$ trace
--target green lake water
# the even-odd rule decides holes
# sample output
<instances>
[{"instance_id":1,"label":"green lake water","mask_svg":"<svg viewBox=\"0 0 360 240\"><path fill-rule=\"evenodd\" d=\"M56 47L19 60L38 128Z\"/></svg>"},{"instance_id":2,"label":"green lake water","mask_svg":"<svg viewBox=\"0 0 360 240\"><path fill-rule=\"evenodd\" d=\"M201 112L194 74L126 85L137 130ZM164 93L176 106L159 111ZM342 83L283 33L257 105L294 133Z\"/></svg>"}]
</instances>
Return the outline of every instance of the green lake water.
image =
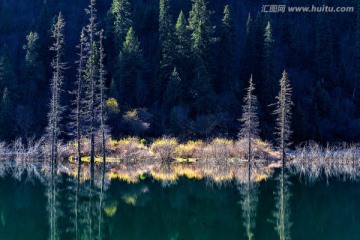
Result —
<instances>
[{"instance_id":1,"label":"green lake water","mask_svg":"<svg viewBox=\"0 0 360 240\"><path fill-rule=\"evenodd\" d=\"M181 179L175 184L166 184L148 179L136 184L128 184L117 180L110 182L95 180L93 185L88 181L79 181L73 178L62 176L55 179L31 180L16 180L8 176L0 179L0 240L85 239L168 240L187 240L280 239L319 240L360 239L360 184L333 180L316 182L312 184L302 184L296 176L286 179L278 177L257 184L229 185L220 187L211 186L204 181Z\"/></svg>"}]
</instances>

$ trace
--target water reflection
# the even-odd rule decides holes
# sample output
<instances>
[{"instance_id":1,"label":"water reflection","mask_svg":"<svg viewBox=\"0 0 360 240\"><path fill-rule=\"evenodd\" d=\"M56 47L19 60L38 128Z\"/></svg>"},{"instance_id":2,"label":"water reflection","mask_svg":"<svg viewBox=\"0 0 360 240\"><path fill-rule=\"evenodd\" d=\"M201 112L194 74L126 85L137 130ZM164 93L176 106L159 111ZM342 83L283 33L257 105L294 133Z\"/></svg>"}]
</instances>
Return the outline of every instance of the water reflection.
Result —
<instances>
[{"instance_id":1,"label":"water reflection","mask_svg":"<svg viewBox=\"0 0 360 240\"><path fill-rule=\"evenodd\" d=\"M280 240L290 240L291 238L290 229L292 225L290 217L291 208L290 207L290 199L291 197L289 176L286 173L284 167L283 167L280 174L277 178L277 185L274 193L275 203L275 210L273 214L275 221L274 220L275 225L275 229L278 235Z\"/></svg>"},{"instance_id":2,"label":"water reflection","mask_svg":"<svg viewBox=\"0 0 360 240\"><path fill-rule=\"evenodd\" d=\"M245 229L246 236L248 240L254 239L254 233L256 225L256 216L258 200L258 184L253 177L252 171L253 171L252 165L254 164L250 163L248 165L247 177L247 181L242 184L239 189L240 189L241 199L241 206L243 213L243 225Z\"/></svg>"},{"instance_id":3,"label":"water reflection","mask_svg":"<svg viewBox=\"0 0 360 240\"><path fill-rule=\"evenodd\" d=\"M49 214L48 213L49 219L50 234L49 238L51 240L58 240L60 239L60 235L58 225L58 219L60 215L60 211L59 190L60 179L57 173L57 168L53 161L45 164L43 169L45 170L44 180L46 187L46 196L48 201L48 205L47 207Z\"/></svg>"},{"instance_id":4,"label":"water reflection","mask_svg":"<svg viewBox=\"0 0 360 240\"><path fill-rule=\"evenodd\" d=\"M76 177L71 179L74 187L73 196L74 201L72 204L73 208L72 213L74 217L74 222L73 239L103 239L103 220L104 202L106 198L106 192L109 183L105 177L105 167L101 166L95 169L93 173L88 173L88 169L78 164L78 171ZM90 180L86 177L90 175Z\"/></svg>"},{"instance_id":5,"label":"water reflection","mask_svg":"<svg viewBox=\"0 0 360 240\"><path fill-rule=\"evenodd\" d=\"M19 181L7 176L0 180L0 240L38 240L49 239L53 240L72 239L79 240L136 239L140 238L162 240L176 239L180 240L203 239L211 240L224 239L305 239L307 235L302 229L311 229L320 240L325 233L321 230L327 228L327 239L339 239L339 235L333 234L339 223L336 219L359 217L355 210L360 197L360 192L353 190L356 184L339 183L328 186L322 182L310 186L305 186L287 173L286 169L280 169L271 180L259 182L259 174L262 164L255 161L250 165L246 163L239 164L237 188L234 188L235 182L219 186L210 186L205 180L189 180L183 177L176 181L176 185L167 185L154 179L147 175L135 185L116 180L110 183L111 163L107 168L97 163L93 174L91 174L89 163L53 166L49 163L38 166L36 172L41 175L33 174L35 168L29 168L31 177L27 176L27 170L24 170ZM353 220L341 225L348 232L358 233L357 227L358 221ZM12 164L9 169L3 168L5 172L20 172ZM160 169L164 174L172 171L170 166ZM349 194L339 194L332 196L333 192L342 190ZM346 239L358 239L350 236ZM343 207L345 201L348 206ZM339 213L334 217L335 212Z\"/></svg>"}]
</instances>

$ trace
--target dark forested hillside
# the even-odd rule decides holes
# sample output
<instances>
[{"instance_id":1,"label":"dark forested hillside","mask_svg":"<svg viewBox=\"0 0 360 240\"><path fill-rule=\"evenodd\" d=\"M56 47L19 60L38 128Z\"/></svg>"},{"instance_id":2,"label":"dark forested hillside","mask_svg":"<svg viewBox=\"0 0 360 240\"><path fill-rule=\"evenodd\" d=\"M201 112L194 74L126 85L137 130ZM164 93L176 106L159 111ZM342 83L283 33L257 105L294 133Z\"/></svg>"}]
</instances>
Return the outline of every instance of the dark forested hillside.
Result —
<instances>
[{"instance_id":1,"label":"dark forested hillside","mask_svg":"<svg viewBox=\"0 0 360 240\"><path fill-rule=\"evenodd\" d=\"M96 31L104 30L104 42L107 96L107 122L115 139L125 135L155 136L172 135L182 138L206 138L216 136L236 137L239 130L243 99L251 73L259 104L260 136L269 140L273 139L275 120L273 103L280 88L279 81L285 68L292 87L293 115L292 128L294 132L292 140L297 143L310 139L321 142L358 141L360 133L360 38L360 0L324 0L284 1L289 6L323 6L354 6L355 12L339 13L261 13L262 6L267 1L236 0L97 0L96 5ZM53 42L52 29L60 10L66 23L63 60L67 63L64 71L61 104L66 107L61 122L63 126L63 137L68 138L70 116L74 95L70 94L76 87L78 69L80 36L81 30L89 24L89 17L84 10L90 3L86 0L0 0L0 140L8 141L18 137L38 136L45 132L50 95L51 63L54 56L50 48ZM91 60L99 61L99 52L94 51L86 64L85 76L92 76Z\"/></svg>"}]
</instances>

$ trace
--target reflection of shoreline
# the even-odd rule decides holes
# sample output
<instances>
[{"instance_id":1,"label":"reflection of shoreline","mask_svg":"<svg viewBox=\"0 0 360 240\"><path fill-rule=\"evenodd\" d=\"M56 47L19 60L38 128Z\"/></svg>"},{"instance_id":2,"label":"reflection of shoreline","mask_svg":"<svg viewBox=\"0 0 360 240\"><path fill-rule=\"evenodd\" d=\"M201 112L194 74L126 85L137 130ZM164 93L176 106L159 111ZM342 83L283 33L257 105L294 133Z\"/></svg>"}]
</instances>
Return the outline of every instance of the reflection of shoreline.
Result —
<instances>
[{"instance_id":1,"label":"reflection of shoreline","mask_svg":"<svg viewBox=\"0 0 360 240\"><path fill-rule=\"evenodd\" d=\"M184 177L190 179L201 180L205 180L210 184L220 185L229 183L234 181L238 183L244 183L248 181L247 175L248 171L248 166L247 162L239 161L215 160L217 161L207 160L191 163L181 163L177 162L169 163L163 163L149 160L144 162L140 161L129 164L119 164L121 163L113 164L108 163L109 168L106 173L106 178L110 179L118 179L125 182L132 183L136 183L148 177L159 181L172 182L176 182L179 178ZM254 168L252 172L252 182L258 182L264 180L270 177L277 165L267 165L259 161ZM76 176L77 166L76 164L66 163L66 167L63 167L65 173L72 176ZM90 178L89 172L85 173L82 177L85 180ZM88 164L83 162L83 168L87 170Z\"/></svg>"}]
</instances>

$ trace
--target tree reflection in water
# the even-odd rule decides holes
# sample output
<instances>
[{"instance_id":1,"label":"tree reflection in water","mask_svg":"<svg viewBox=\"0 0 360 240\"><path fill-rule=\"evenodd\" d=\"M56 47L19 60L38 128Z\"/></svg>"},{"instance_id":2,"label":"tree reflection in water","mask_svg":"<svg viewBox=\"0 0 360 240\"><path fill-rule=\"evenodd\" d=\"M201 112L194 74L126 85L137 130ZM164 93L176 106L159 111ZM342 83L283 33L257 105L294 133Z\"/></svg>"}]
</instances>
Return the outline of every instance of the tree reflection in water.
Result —
<instances>
[{"instance_id":1,"label":"tree reflection in water","mask_svg":"<svg viewBox=\"0 0 360 240\"><path fill-rule=\"evenodd\" d=\"M277 179L277 185L274 193L275 201L276 205L275 210L273 213L275 228L280 240L290 240L291 238L290 229L292 225L290 218L290 201L291 195L290 188L291 182L289 181L289 177L286 173L284 167L283 167L280 174Z\"/></svg>"},{"instance_id":2,"label":"tree reflection in water","mask_svg":"<svg viewBox=\"0 0 360 240\"><path fill-rule=\"evenodd\" d=\"M247 179L239 187L241 198L241 204L243 221L243 225L245 229L246 236L248 240L254 239L254 232L256 225L256 216L258 200L258 183L254 181L252 173L252 163L248 163Z\"/></svg>"}]
</instances>

